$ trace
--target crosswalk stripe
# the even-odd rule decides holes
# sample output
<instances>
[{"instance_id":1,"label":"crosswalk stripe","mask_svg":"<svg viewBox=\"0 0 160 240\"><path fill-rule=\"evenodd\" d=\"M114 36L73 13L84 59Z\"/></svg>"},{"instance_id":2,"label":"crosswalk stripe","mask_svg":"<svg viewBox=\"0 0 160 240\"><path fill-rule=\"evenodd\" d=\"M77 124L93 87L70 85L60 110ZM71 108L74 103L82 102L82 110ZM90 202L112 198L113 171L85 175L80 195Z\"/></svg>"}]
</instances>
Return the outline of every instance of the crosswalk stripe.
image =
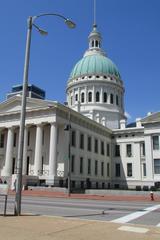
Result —
<instances>
[{"instance_id":1,"label":"crosswalk stripe","mask_svg":"<svg viewBox=\"0 0 160 240\"><path fill-rule=\"evenodd\" d=\"M125 231L133 232L138 233L145 233L149 231L149 229L145 228L136 227L128 226L122 226L118 228L118 230Z\"/></svg>"},{"instance_id":2,"label":"crosswalk stripe","mask_svg":"<svg viewBox=\"0 0 160 240\"><path fill-rule=\"evenodd\" d=\"M118 223L126 223L138 218L155 210L159 208L160 208L160 205L156 205L143 209L143 211L138 211L127 215L117 219L111 221L111 222Z\"/></svg>"}]
</instances>

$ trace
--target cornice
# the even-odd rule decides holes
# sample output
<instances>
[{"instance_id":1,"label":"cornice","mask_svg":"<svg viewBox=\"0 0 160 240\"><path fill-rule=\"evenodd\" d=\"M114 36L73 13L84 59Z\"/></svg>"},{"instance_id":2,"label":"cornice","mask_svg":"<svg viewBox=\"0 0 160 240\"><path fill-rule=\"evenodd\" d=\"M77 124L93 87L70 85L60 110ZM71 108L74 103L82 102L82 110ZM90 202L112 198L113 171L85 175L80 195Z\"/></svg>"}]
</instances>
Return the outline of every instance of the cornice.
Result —
<instances>
[{"instance_id":1,"label":"cornice","mask_svg":"<svg viewBox=\"0 0 160 240\"><path fill-rule=\"evenodd\" d=\"M125 134L129 134L132 133L130 134L137 133L144 133L144 127L140 127L142 128L132 128L118 129L113 129L112 131L113 135Z\"/></svg>"},{"instance_id":2,"label":"cornice","mask_svg":"<svg viewBox=\"0 0 160 240\"><path fill-rule=\"evenodd\" d=\"M70 118L71 122L72 122L82 127L84 127L91 130L92 131L94 131L104 136L110 136L112 134L112 130L100 124L95 121L90 119L79 113L65 106L60 104L61 103L57 103L57 107L58 109L57 114L61 117L62 117L67 120L68 120L68 114L70 111ZM63 114L61 113L60 115L59 108L63 113Z\"/></svg>"}]
</instances>

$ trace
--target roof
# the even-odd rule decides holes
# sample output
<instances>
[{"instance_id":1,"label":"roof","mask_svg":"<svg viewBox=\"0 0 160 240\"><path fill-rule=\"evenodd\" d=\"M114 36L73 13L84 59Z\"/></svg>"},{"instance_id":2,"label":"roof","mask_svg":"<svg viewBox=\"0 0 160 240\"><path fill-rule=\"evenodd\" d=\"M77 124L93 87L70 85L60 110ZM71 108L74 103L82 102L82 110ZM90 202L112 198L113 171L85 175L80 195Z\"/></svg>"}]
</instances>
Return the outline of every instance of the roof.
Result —
<instances>
[{"instance_id":1,"label":"roof","mask_svg":"<svg viewBox=\"0 0 160 240\"><path fill-rule=\"evenodd\" d=\"M98 54L94 54L83 57L74 67L70 75L70 79L79 77L85 75L94 74L113 75L119 78L120 78L120 74L115 64L107 57L97 53Z\"/></svg>"},{"instance_id":2,"label":"roof","mask_svg":"<svg viewBox=\"0 0 160 240\"><path fill-rule=\"evenodd\" d=\"M157 113L153 113L147 116L141 120L142 124L146 124L160 122L160 112L155 112Z\"/></svg>"}]
</instances>

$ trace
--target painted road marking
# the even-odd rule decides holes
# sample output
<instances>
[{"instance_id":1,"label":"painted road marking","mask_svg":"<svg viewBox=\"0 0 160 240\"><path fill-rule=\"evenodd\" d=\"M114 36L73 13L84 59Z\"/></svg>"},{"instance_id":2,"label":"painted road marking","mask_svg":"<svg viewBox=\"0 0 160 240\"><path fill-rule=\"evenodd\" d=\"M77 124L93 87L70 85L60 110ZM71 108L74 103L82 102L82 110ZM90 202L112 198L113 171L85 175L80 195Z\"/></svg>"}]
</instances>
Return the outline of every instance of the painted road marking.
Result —
<instances>
[{"instance_id":1,"label":"painted road marking","mask_svg":"<svg viewBox=\"0 0 160 240\"><path fill-rule=\"evenodd\" d=\"M111 221L111 222L118 223L126 223L138 218L155 210L159 208L160 208L160 205L156 205L146 208L142 211L138 211L125 216Z\"/></svg>"},{"instance_id":2,"label":"painted road marking","mask_svg":"<svg viewBox=\"0 0 160 240\"><path fill-rule=\"evenodd\" d=\"M126 226L120 226L122 227L118 228L118 230L125 231L133 232L138 233L145 233L149 231L149 229L145 228L136 227Z\"/></svg>"}]
</instances>

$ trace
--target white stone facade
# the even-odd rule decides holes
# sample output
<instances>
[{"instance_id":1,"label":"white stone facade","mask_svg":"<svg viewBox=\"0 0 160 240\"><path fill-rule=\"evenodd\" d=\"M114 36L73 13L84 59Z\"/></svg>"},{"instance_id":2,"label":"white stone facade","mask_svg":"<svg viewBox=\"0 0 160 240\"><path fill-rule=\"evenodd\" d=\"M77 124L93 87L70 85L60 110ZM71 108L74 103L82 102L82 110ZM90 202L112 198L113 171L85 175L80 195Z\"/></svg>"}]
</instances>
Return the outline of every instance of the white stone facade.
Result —
<instances>
[{"instance_id":1,"label":"white stone facade","mask_svg":"<svg viewBox=\"0 0 160 240\"><path fill-rule=\"evenodd\" d=\"M121 120L121 129L111 130L73 110L60 104L55 102L28 98L27 105L27 113L24 144L23 175L32 176L37 176L39 180L38 184L42 183L53 186L66 186L67 182L68 166L68 154L69 132L65 131L65 127L69 120L69 113L71 117L70 121L71 127L71 156L70 160L71 166L71 182L73 188L132 188L159 185L160 179L160 113L153 114L140 121L137 121L137 126L128 128ZM0 177L7 180L16 172L16 167L18 147L19 122L21 97L16 96L0 104ZM115 151L118 144L120 150ZM155 141L152 140L155 135Z\"/></svg>"},{"instance_id":2,"label":"white stone facade","mask_svg":"<svg viewBox=\"0 0 160 240\"><path fill-rule=\"evenodd\" d=\"M26 126L25 130L24 145L23 175L38 176L40 180L49 185L60 186L58 185L65 186L68 172L68 152L69 136L68 132L64 131L65 126L68 122L68 115L70 110L71 118L71 132L74 132L75 136L74 143L71 143L71 172L73 185L78 188L82 187L86 187L86 181L92 181L92 186L96 186L96 182L101 186L110 183L110 175L106 172L110 173L111 161L111 155L107 156L106 153L107 143L111 149L111 130L107 129L101 125L62 105L57 103L30 98L28 98L27 107ZM18 107L22 97L15 96L0 105L0 133L1 137L0 154L0 174L3 179L6 179L16 172L16 167L18 147L18 140L20 108ZM96 154L94 150L95 138L97 141L98 149ZM63 166L63 171L59 173L59 166ZM95 161L97 161L97 170L95 170ZM90 143L88 143L88 138L90 138ZM90 166L87 165L89 161ZM83 136L83 139L79 139Z\"/></svg>"}]
</instances>

